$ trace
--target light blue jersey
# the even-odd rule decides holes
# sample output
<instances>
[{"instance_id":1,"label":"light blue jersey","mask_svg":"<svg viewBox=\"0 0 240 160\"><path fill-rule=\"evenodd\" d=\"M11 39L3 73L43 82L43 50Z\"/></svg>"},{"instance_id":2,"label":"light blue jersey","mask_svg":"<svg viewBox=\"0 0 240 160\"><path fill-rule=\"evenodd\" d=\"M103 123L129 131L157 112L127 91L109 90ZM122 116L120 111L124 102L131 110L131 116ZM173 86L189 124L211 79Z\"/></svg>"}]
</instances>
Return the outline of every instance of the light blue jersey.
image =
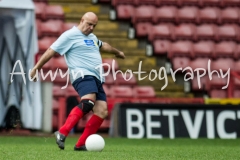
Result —
<instances>
[{"instance_id":1,"label":"light blue jersey","mask_svg":"<svg viewBox=\"0 0 240 160\"><path fill-rule=\"evenodd\" d=\"M70 75L70 79L72 83L78 78L86 75L90 75L94 76L99 79L99 80L104 82L104 77L101 76L104 72L102 65L102 60L99 49L102 45L102 42L93 34L92 33L87 36L82 33L78 28L74 26L73 28L63 33L50 47L52 49L57 52L61 55L64 55L67 64L69 69Z\"/></svg>"}]
</instances>

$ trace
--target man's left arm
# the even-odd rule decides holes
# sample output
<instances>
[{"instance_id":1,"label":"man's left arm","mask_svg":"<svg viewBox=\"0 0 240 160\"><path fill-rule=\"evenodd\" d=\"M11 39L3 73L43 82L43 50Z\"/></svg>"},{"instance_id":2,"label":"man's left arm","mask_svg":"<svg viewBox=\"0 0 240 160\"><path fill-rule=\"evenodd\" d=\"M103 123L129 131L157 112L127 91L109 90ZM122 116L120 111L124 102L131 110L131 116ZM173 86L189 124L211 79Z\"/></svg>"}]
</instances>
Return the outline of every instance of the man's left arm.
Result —
<instances>
[{"instance_id":1,"label":"man's left arm","mask_svg":"<svg viewBox=\"0 0 240 160\"><path fill-rule=\"evenodd\" d=\"M125 59L125 56L123 52L118 50L119 49L117 49L113 47L107 43L106 42L102 42L102 46L101 46L100 50L105 52L114 54L117 58L120 58Z\"/></svg>"}]
</instances>

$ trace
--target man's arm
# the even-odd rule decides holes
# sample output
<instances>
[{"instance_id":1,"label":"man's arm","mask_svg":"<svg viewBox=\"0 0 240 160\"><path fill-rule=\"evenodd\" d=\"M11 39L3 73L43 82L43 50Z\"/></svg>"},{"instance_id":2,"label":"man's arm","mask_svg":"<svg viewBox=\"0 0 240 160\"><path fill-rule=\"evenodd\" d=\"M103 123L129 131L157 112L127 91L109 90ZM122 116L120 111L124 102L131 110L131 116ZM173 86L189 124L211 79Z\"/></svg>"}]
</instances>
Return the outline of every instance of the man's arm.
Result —
<instances>
[{"instance_id":1,"label":"man's arm","mask_svg":"<svg viewBox=\"0 0 240 160\"><path fill-rule=\"evenodd\" d=\"M124 53L118 50L107 43L106 42L102 42L102 47L100 48L102 52L103 51L109 53L113 53L117 58L121 58L124 59L125 57Z\"/></svg>"},{"instance_id":2,"label":"man's arm","mask_svg":"<svg viewBox=\"0 0 240 160\"><path fill-rule=\"evenodd\" d=\"M32 70L30 75L32 79L36 74L36 71L41 69L43 65L47 62L53 57L56 52L50 48L41 56L41 57L39 61L37 63Z\"/></svg>"}]
</instances>

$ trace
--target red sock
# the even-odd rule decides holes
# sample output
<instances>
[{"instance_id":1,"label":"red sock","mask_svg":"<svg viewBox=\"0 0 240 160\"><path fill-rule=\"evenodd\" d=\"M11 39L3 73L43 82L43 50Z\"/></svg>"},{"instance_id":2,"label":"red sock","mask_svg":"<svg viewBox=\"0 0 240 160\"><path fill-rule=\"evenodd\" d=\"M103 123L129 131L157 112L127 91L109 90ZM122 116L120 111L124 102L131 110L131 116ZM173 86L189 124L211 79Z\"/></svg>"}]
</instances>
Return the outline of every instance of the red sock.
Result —
<instances>
[{"instance_id":1,"label":"red sock","mask_svg":"<svg viewBox=\"0 0 240 160\"><path fill-rule=\"evenodd\" d=\"M92 134L96 133L99 128L101 125L104 119L100 118L100 117L94 114L89 120L86 125L83 133L78 140L77 144L76 142L76 147L81 147L79 146L85 145L85 142L88 136L90 136Z\"/></svg>"},{"instance_id":2,"label":"red sock","mask_svg":"<svg viewBox=\"0 0 240 160\"><path fill-rule=\"evenodd\" d=\"M75 106L77 107L74 107L68 116L66 121L64 125L60 128L59 132L64 135L67 136L71 130L76 124L79 120L79 119L83 117L83 115L84 115L82 111L79 107Z\"/></svg>"}]
</instances>

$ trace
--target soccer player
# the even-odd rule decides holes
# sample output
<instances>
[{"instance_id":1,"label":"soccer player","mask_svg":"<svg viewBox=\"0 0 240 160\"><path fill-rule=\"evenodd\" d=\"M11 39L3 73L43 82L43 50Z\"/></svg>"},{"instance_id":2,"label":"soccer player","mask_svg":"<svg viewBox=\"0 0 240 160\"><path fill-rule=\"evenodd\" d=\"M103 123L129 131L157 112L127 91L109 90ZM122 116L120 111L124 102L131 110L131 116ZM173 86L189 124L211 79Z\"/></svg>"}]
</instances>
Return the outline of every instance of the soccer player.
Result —
<instances>
[{"instance_id":1,"label":"soccer player","mask_svg":"<svg viewBox=\"0 0 240 160\"><path fill-rule=\"evenodd\" d=\"M55 132L57 146L61 149L64 149L64 143L66 138L71 130L81 118L89 112L93 111L93 115L88 121L82 134L74 147L74 151L86 151L85 142L88 136L97 132L103 121L107 117L108 113L107 105L106 100L106 95L103 89L102 85L104 81L104 77L100 74L103 73L103 67L96 69L97 66L102 65L102 59L100 54L100 50L105 52L112 53L118 58L124 59L125 57L124 53L118 50L107 43L101 41L92 33L98 22L98 17L92 12L88 12L83 15L80 21L79 25L72 28L63 33L50 47L43 55L34 67L31 72L30 76L33 78L35 77L37 70L41 69L43 65L57 53L64 56L69 69L70 69L70 79L74 88L78 93L81 98L81 102L73 108L67 118L65 123L59 130ZM76 73L84 73L82 74L78 74Z\"/></svg>"}]
</instances>

